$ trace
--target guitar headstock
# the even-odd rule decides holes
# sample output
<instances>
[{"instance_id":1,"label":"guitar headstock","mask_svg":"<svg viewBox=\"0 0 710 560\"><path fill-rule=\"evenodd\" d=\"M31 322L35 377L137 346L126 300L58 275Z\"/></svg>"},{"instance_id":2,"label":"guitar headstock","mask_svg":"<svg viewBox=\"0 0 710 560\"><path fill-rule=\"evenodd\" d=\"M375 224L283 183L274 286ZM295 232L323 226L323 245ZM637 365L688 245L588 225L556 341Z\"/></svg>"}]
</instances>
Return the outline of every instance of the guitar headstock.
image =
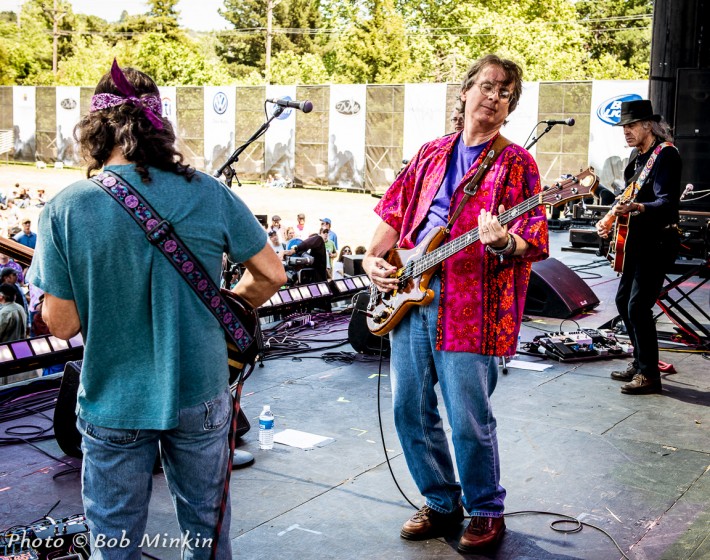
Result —
<instances>
[{"instance_id":1,"label":"guitar headstock","mask_svg":"<svg viewBox=\"0 0 710 560\"><path fill-rule=\"evenodd\" d=\"M573 200L587 196L594 195L597 189L599 182L598 176L593 172L592 168L588 168L577 175L568 179L561 180L550 186L545 188L540 194L542 203L548 204L555 206Z\"/></svg>"}]
</instances>

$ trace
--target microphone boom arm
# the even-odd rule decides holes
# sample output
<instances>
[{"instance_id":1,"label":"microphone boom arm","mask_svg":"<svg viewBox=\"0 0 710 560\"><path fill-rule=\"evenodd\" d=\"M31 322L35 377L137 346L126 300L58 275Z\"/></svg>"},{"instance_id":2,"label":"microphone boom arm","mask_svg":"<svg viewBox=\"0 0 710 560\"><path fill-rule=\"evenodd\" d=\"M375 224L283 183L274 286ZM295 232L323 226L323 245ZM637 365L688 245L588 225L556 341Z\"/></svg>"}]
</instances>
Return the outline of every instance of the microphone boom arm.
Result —
<instances>
[{"instance_id":1,"label":"microphone boom arm","mask_svg":"<svg viewBox=\"0 0 710 560\"><path fill-rule=\"evenodd\" d=\"M232 186L232 181L236 174L231 165L237 162L239 157L246 149L250 145L266 132L272 121L283 113L284 108L277 105L272 114L246 142L237 148L222 166L212 175L217 178L224 174L226 184L230 189ZM238 177L237 184L241 186Z\"/></svg>"}]
</instances>

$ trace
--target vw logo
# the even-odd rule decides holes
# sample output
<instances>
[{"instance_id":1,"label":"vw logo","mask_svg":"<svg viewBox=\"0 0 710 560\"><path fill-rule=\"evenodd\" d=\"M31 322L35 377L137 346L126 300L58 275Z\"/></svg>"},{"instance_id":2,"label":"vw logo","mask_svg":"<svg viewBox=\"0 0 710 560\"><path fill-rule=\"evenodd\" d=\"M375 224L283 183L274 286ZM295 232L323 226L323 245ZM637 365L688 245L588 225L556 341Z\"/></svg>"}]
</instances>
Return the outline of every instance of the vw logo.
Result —
<instances>
[{"instance_id":1,"label":"vw logo","mask_svg":"<svg viewBox=\"0 0 710 560\"><path fill-rule=\"evenodd\" d=\"M625 94L608 99L600 104L597 109L597 115L599 119L608 124L615 125L620 121L621 105L622 102L638 100L643 98L637 94Z\"/></svg>"},{"instance_id":2,"label":"vw logo","mask_svg":"<svg viewBox=\"0 0 710 560\"><path fill-rule=\"evenodd\" d=\"M279 116L275 117L279 120L284 120L288 118L291 114L293 112L292 109L288 108L283 108L283 110ZM281 98L281 99L289 101L292 101L292 98L290 96L286 95ZM275 105L274 109L275 111L277 107Z\"/></svg>"},{"instance_id":3,"label":"vw logo","mask_svg":"<svg viewBox=\"0 0 710 560\"><path fill-rule=\"evenodd\" d=\"M64 109L71 110L75 108L77 105L77 101L71 98L66 98L62 100L61 99L60 106Z\"/></svg>"},{"instance_id":4,"label":"vw logo","mask_svg":"<svg viewBox=\"0 0 710 560\"><path fill-rule=\"evenodd\" d=\"M214 95L213 101L213 108L216 113L220 115L225 113L227 109L228 105L228 98L223 92L219 92Z\"/></svg>"},{"instance_id":5,"label":"vw logo","mask_svg":"<svg viewBox=\"0 0 710 560\"><path fill-rule=\"evenodd\" d=\"M353 100L342 100L337 102L335 106L336 111L344 115L354 115L360 112L361 106L357 101Z\"/></svg>"}]
</instances>

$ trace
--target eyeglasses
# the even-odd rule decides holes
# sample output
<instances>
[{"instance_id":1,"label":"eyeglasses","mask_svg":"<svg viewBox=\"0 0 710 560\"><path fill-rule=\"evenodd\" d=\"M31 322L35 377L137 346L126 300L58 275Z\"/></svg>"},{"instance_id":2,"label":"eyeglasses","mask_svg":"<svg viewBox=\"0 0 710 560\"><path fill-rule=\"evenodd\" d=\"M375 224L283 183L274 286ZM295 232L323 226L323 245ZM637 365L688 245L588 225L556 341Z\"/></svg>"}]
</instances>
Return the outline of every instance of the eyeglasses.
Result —
<instances>
[{"instance_id":1,"label":"eyeglasses","mask_svg":"<svg viewBox=\"0 0 710 560\"><path fill-rule=\"evenodd\" d=\"M449 121L453 124L463 124L464 122L464 117L462 116L458 117L452 117Z\"/></svg>"},{"instance_id":2,"label":"eyeglasses","mask_svg":"<svg viewBox=\"0 0 710 560\"><path fill-rule=\"evenodd\" d=\"M512 98L513 94L510 90L500 88L496 88L495 84L485 81L478 84L480 90L483 95L487 97L493 94L493 93L497 93L500 100L508 104Z\"/></svg>"}]
</instances>

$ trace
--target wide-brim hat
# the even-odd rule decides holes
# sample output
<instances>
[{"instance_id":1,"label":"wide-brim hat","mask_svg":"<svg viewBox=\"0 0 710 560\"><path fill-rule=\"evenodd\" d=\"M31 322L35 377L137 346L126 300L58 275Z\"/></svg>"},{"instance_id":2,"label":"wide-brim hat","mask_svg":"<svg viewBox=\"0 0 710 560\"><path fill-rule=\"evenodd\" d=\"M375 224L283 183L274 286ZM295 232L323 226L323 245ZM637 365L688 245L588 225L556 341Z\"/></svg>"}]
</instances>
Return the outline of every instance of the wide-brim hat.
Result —
<instances>
[{"instance_id":1,"label":"wide-brim hat","mask_svg":"<svg viewBox=\"0 0 710 560\"><path fill-rule=\"evenodd\" d=\"M633 123L639 121L649 120L657 122L661 121L661 115L653 113L651 101L647 100L622 101L621 108L620 121L615 126L621 126Z\"/></svg>"}]
</instances>

